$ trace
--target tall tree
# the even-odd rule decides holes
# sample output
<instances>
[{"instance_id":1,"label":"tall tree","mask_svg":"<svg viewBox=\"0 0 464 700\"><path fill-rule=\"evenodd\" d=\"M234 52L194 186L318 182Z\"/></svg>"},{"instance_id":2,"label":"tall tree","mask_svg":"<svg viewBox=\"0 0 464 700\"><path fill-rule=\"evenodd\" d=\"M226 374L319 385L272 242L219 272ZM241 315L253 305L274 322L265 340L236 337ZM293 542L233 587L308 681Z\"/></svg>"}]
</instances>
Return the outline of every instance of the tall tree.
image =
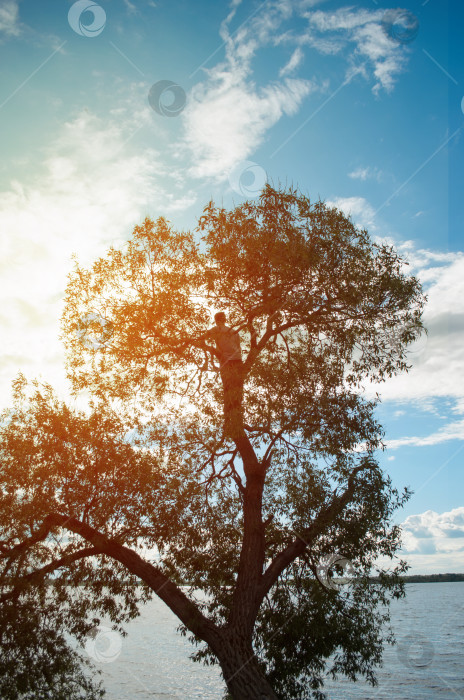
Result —
<instances>
[{"instance_id":1,"label":"tall tree","mask_svg":"<svg viewBox=\"0 0 464 700\"><path fill-rule=\"evenodd\" d=\"M89 270L77 265L69 280L62 326L73 393L91 396L88 412L73 410L57 400L50 388L37 385L30 396L22 378L15 385L15 404L2 421L2 555L5 567L2 583L4 600L32 595L53 575L56 594L78 638L105 612L119 625L137 613L137 606L154 593L170 607L198 648L193 658L219 664L233 700L322 698L325 672L373 681L388 633L388 600L403 593L399 575L406 565L400 561L371 581L379 556L394 557L400 545L400 530L391 524L392 513L409 495L396 491L374 457L382 443L382 430L374 415L376 403L362 395L366 381L381 381L408 368L407 347L422 332L421 315L424 300L418 280L406 273L405 263L390 245L372 242L366 230L358 230L342 212L292 190L266 186L258 199L227 210L208 204L194 233L175 231L164 218L143 221L123 250L112 249ZM215 331L207 334L213 311L226 311L229 325L225 346ZM352 584L340 590L333 578L342 556L351 563ZM240 335L243 363L227 353L234 330ZM14 519L6 517L7 495L14 500ZM69 595L67 584L79 587L76 596Z\"/></svg>"}]
</instances>

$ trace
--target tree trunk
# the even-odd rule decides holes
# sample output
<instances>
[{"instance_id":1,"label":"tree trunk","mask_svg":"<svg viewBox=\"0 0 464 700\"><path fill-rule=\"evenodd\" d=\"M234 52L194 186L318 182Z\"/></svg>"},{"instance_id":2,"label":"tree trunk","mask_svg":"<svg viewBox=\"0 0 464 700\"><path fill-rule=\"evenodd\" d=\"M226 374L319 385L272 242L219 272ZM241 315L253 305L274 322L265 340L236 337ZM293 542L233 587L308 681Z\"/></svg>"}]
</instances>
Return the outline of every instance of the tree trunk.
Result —
<instances>
[{"instance_id":1,"label":"tree trunk","mask_svg":"<svg viewBox=\"0 0 464 700\"><path fill-rule=\"evenodd\" d=\"M244 496L244 535L233 605L229 619L230 628L221 637L220 642L215 644L213 650L219 661L226 684L233 700L279 700L261 670L251 644L255 619L262 599L257 597L256 592L262 577L264 558L264 526L262 520L262 497L264 484L265 468L259 461L251 443L244 430L243 415L244 367L242 361L227 361L221 367L221 375L224 391L224 432L234 440L242 459L246 480Z\"/></svg>"},{"instance_id":2,"label":"tree trunk","mask_svg":"<svg viewBox=\"0 0 464 700\"><path fill-rule=\"evenodd\" d=\"M236 435L240 435L243 430L243 405L244 375L243 364L241 360L227 360L221 364L220 370L224 393L224 433L233 439Z\"/></svg>"},{"instance_id":3,"label":"tree trunk","mask_svg":"<svg viewBox=\"0 0 464 700\"><path fill-rule=\"evenodd\" d=\"M219 660L224 678L229 692L234 700L278 700L277 696L263 674L251 647L240 643L240 641L234 644L233 637L230 642L224 644L220 650L214 650Z\"/></svg>"}]
</instances>

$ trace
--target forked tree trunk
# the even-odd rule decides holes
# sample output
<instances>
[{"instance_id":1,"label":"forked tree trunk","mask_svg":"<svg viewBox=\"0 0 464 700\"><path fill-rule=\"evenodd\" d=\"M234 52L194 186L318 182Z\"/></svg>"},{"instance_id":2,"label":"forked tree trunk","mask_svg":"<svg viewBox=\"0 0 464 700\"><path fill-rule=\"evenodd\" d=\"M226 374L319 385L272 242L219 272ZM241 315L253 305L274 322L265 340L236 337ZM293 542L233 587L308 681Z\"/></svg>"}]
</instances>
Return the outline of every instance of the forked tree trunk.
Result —
<instances>
[{"instance_id":1,"label":"forked tree trunk","mask_svg":"<svg viewBox=\"0 0 464 700\"><path fill-rule=\"evenodd\" d=\"M234 644L233 639L218 650L214 650L219 660L224 678L229 692L234 700L278 700L277 696L259 668L257 660L250 646L241 644L238 640Z\"/></svg>"}]
</instances>

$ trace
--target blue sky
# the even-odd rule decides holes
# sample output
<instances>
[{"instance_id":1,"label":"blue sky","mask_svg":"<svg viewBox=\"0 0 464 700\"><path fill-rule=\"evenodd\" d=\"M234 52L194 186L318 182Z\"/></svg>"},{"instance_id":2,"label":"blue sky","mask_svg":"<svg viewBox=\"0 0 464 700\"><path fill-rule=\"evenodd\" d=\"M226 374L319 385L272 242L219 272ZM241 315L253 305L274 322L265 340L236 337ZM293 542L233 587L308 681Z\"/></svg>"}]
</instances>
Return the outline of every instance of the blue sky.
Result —
<instances>
[{"instance_id":1,"label":"blue sky","mask_svg":"<svg viewBox=\"0 0 464 700\"><path fill-rule=\"evenodd\" d=\"M4 303L0 312L4 338L0 374L3 396L8 396L10 382L20 368L30 377L41 376L65 392L62 348L58 336L63 293L72 252L88 264L111 244L122 244L145 215L165 215L179 227L193 227L205 203L211 198L228 206L255 195L264 180L298 185L303 192L339 206L375 238L392 240L409 260L411 271L420 276L430 296L425 315L430 336L410 354L414 367L410 374L377 387L384 399L378 413L385 427L388 451L380 458L397 486L409 485L416 493L397 519L404 522L406 554L414 572L464 571L464 310L463 200L462 194L464 66L462 42L464 7L458 2L411 0L399 6L376 0L354 3L308 0L210 2L103 0L99 3L3 0L0 9L0 134L3 156L0 166L0 274ZM178 84L179 114L165 117L175 93L164 91L156 112L147 99L151 87L162 80Z\"/></svg>"}]
</instances>

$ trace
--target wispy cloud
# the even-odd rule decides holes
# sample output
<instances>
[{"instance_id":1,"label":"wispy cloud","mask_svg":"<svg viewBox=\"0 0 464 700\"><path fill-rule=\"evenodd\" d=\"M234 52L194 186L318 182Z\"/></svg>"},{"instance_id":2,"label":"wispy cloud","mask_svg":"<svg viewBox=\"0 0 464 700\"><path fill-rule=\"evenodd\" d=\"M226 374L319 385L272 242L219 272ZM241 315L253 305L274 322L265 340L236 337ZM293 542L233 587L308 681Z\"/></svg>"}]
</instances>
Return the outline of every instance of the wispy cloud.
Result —
<instances>
[{"instance_id":1,"label":"wispy cloud","mask_svg":"<svg viewBox=\"0 0 464 700\"><path fill-rule=\"evenodd\" d=\"M19 19L19 5L17 0L3 0L0 6L0 40L2 35L9 37L13 36L17 36L21 33L21 29Z\"/></svg>"},{"instance_id":2,"label":"wispy cloud","mask_svg":"<svg viewBox=\"0 0 464 700\"><path fill-rule=\"evenodd\" d=\"M230 29L240 2L233 1L228 15L221 25L220 34L225 46L225 59L211 68L205 69L208 78L195 86L188 108L183 114L185 136L180 146L189 152L192 160L190 174L194 177L210 177L224 179L237 163L248 158L263 141L267 132L282 116L295 114L305 98L318 87L316 82L303 78L290 78L276 79L258 88L253 80L252 62L258 51L268 44L275 44L279 28L292 10L286 3L276 3L268 5L245 21L234 31ZM303 57L302 52L295 51L283 70L282 77L296 67Z\"/></svg>"},{"instance_id":3,"label":"wispy cloud","mask_svg":"<svg viewBox=\"0 0 464 700\"><path fill-rule=\"evenodd\" d=\"M381 28L382 11L345 9L335 12L312 9L316 2L290 3L282 0L264 4L234 29L240 2L233 2L229 13L219 29L226 57L214 66L206 60L204 71L207 77L194 86L188 106L182 116L186 134L178 147L186 149L193 159L189 174L195 177L224 178L238 162L252 157L253 153L263 142L267 133L282 117L296 114L309 96L316 91L330 90L330 86L322 75L301 76L306 45L322 54L339 52L346 48L344 73L347 81L360 74L370 80L370 72L375 78L374 91L393 89L395 78L404 66L406 58L405 49L389 39ZM291 46L292 52L289 59L276 69L276 76L257 88L254 78L253 62L261 51L276 46ZM300 24L305 20L307 24L303 32L294 30L296 16Z\"/></svg>"},{"instance_id":4,"label":"wispy cloud","mask_svg":"<svg viewBox=\"0 0 464 700\"><path fill-rule=\"evenodd\" d=\"M396 449L405 446L427 446L434 445L452 440L464 440L464 420L463 420L450 423L431 434L422 437L418 436L410 437L406 437L398 439L387 440L386 444L389 449Z\"/></svg>"},{"instance_id":5,"label":"wispy cloud","mask_svg":"<svg viewBox=\"0 0 464 700\"><path fill-rule=\"evenodd\" d=\"M372 180L376 180L380 182L382 178L382 171L377 168L369 166L364 167L359 167L347 174L352 179L357 179L363 181Z\"/></svg>"},{"instance_id":6,"label":"wispy cloud","mask_svg":"<svg viewBox=\"0 0 464 700\"><path fill-rule=\"evenodd\" d=\"M381 24L384 14L384 10L374 10L347 8L342 8L332 12L317 10L306 14L311 31L304 41L319 51L324 50L321 46L321 36L325 44L327 53L338 53L349 44L354 44L354 49L350 59L350 64L358 64L358 68L363 69L362 63L363 61L372 66L376 81L372 89L376 94L382 89L389 91L393 89L397 75L404 69L407 58L407 49L400 47L386 35ZM364 76L368 77L368 71L364 69Z\"/></svg>"},{"instance_id":7,"label":"wispy cloud","mask_svg":"<svg viewBox=\"0 0 464 700\"><path fill-rule=\"evenodd\" d=\"M248 158L263 141L266 133L284 114L288 115L295 114L303 99L317 87L307 80L286 78L283 83L270 85L258 89L253 85L248 83L241 71L235 68L230 70L224 69L211 76L207 84L199 85L195 91L195 100L191 102L184 118L186 131L184 140L182 145L190 151L191 161L190 174L194 177L225 177L237 163Z\"/></svg>"},{"instance_id":8,"label":"wispy cloud","mask_svg":"<svg viewBox=\"0 0 464 700\"><path fill-rule=\"evenodd\" d=\"M138 11L136 5L129 0L124 0L124 3L127 9L127 12L130 14L138 14Z\"/></svg>"},{"instance_id":9,"label":"wispy cloud","mask_svg":"<svg viewBox=\"0 0 464 700\"><path fill-rule=\"evenodd\" d=\"M304 54L300 47L297 47L292 54L287 64L281 68L279 72L279 76L284 76L293 72L299 67L303 60Z\"/></svg>"}]
</instances>

